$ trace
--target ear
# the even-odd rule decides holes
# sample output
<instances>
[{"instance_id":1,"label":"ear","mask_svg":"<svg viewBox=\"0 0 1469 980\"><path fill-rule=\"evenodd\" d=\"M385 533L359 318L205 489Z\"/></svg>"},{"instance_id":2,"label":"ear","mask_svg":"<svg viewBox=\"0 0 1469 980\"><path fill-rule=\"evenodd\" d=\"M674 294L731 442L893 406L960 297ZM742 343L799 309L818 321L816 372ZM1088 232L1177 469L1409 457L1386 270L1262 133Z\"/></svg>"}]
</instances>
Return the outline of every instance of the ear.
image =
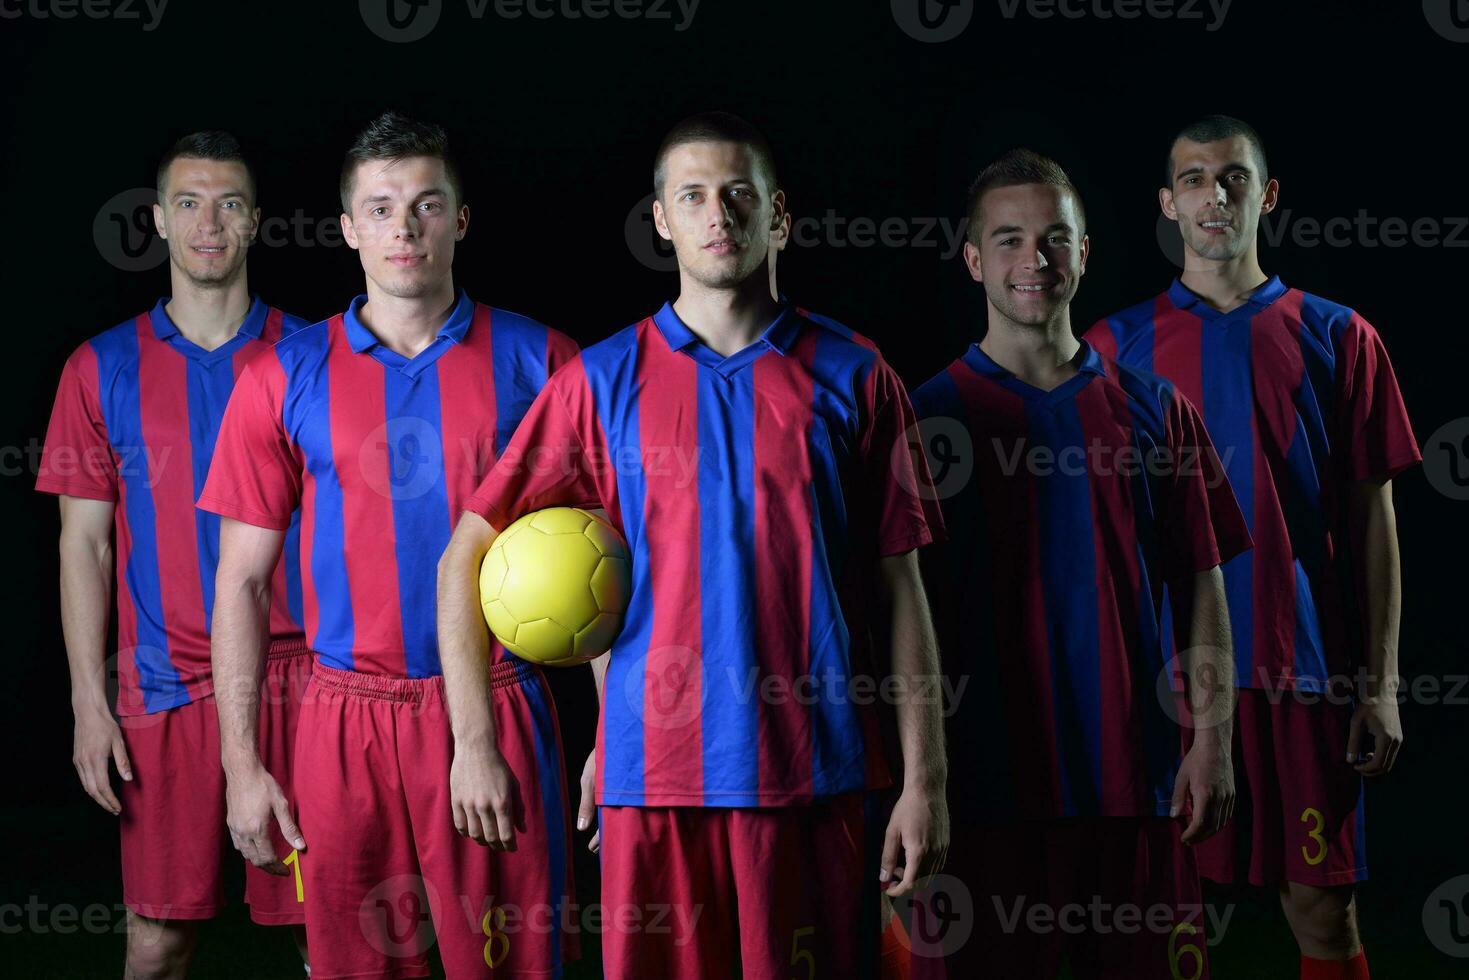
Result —
<instances>
[{"instance_id":1,"label":"ear","mask_svg":"<svg viewBox=\"0 0 1469 980\"><path fill-rule=\"evenodd\" d=\"M660 237L667 241L671 241L672 237L666 221L666 215L661 202L656 196L652 203L652 210L654 226Z\"/></svg>"},{"instance_id":2,"label":"ear","mask_svg":"<svg viewBox=\"0 0 1469 980\"><path fill-rule=\"evenodd\" d=\"M461 205L456 216L456 227L455 242L462 241L466 234L469 223L470 213L467 205Z\"/></svg>"},{"instance_id":3,"label":"ear","mask_svg":"<svg viewBox=\"0 0 1469 980\"><path fill-rule=\"evenodd\" d=\"M1167 187L1159 188L1159 197L1160 209L1170 220L1177 221L1178 217L1172 189Z\"/></svg>"},{"instance_id":4,"label":"ear","mask_svg":"<svg viewBox=\"0 0 1469 980\"><path fill-rule=\"evenodd\" d=\"M1278 202L1280 190L1279 181L1272 178L1267 182L1262 199L1261 206L1261 215L1268 214L1274 210Z\"/></svg>"},{"instance_id":5,"label":"ear","mask_svg":"<svg viewBox=\"0 0 1469 980\"><path fill-rule=\"evenodd\" d=\"M1089 257L1090 246L1089 235L1083 234L1080 244L1080 264L1079 271L1081 275L1085 274L1087 262Z\"/></svg>"},{"instance_id":6,"label":"ear","mask_svg":"<svg viewBox=\"0 0 1469 980\"><path fill-rule=\"evenodd\" d=\"M164 217L164 209L160 203L154 203L152 206L152 213L156 232L161 239L167 239L166 227Z\"/></svg>"},{"instance_id":7,"label":"ear","mask_svg":"<svg viewBox=\"0 0 1469 980\"><path fill-rule=\"evenodd\" d=\"M261 222L261 209L257 206L252 209L251 216L251 223L248 236L248 241L253 244L256 240L259 230Z\"/></svg>"},{"instance_id":8,"label":"ear","mask_svg":"<svg viewBox=\"0 0 1469 980\"><path fill-rule=\"evenodd\" d=\"M980 248L971 241L966 241L963 248L963 253L966 266L973 281L983 283Z\"/></svg>"},{"instance_id":9,"label":"ear","mask_svg":"<svg viewBox=\"0 0 1469 980\"><path fill-rule=\"evenodd\" d=\"M359 250L359 242L355 226L351 218L347 213L343 212L339 217L342 228L344 241L354 250Z\"/></svg>"}]
</instances>

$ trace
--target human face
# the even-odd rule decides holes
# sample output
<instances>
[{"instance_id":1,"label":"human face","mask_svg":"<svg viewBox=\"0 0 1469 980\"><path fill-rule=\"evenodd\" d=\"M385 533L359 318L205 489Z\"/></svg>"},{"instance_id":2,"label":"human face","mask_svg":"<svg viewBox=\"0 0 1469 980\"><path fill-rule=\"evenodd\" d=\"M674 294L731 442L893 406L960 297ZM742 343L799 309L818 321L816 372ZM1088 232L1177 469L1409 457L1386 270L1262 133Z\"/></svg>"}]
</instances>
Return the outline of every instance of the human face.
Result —
<instances>
[{"instance_id":1,"label":"human face","mask_svg":"<svg viewBox=\"0 0 1469 980\"><path fill-rule=\"evenodd\" d=\"M244 273L247 251L258 230L260 213L254 205L248 170L239 162L182 157L169 163L154 212L155 227L168 244L171 265L195 285L206 288L222 288L235 282Z\"/></svg>"},{"instance_id":2,"label":"human face","mask_svg":"<svg viewBox=\"0 0 1469 980\"><path fill-rule=\"evenodd\" d=\"M358 252L367 278L388 295L409 299L431 296L451 280L455 244L465 236L469 217L467 207L457 202L442 160L434 157L412 157L396 160L369 160L358 163L352 185L351 212L342 214L345 241Z\"/></svg>"},{"instance_id":3,"label":"human face","mask_svg":"<svg viewBox=\"0 0 1469 980\"><path fill-rule=\"evenodd\" d=\"M978 234L965 244L965 258L973 279L983 284L992 314L1020 327L1043 327L1061 321L1084 273L1089 241L1083 233L1073 195L1066 189L1046 184L1025 184L988 190L980 200Z\"/></svg>"},{"instance_id":4,"label":"human face","mask_svg":"<svg viewBox=\"0 0 1469 980\"><path fill-rule=\"evenodd\" d=\"M1206 143L1180 140L1173 145L1170 155L1173 171L1172 186L1160 189L1160 205L1167 216L1177 222L1187 250L1200 258L1226 262L1244 255L1255 244L1260 217L1274 209L1280 187L1275 180L1263 181L1257 157L1249 140L1242 136Z\"/></svg>"},{"instance_id":5,"label":"human face","mask_svg":"<svg viewBox=\"0 0 1469 980\"><path fill-rule=\"evenodd\" d=\"M747 145L731 142L697 142L674 146L665 159L665 183L654 203L654 223L660 235L673 243L681 273L711 289L731 289L761 270L767 260L773 232L778 237L783 219L784 194L772 187Z\"/></svg>"}]
</instances>

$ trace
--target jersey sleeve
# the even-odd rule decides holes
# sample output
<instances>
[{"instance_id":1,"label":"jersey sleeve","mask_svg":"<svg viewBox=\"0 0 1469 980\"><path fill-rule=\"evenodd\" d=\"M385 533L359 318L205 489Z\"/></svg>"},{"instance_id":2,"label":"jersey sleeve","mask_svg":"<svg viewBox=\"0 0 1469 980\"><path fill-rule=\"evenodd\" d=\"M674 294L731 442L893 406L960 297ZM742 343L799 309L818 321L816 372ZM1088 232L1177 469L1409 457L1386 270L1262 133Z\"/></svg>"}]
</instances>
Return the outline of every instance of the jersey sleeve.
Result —
<instances>
[{"instance_id":1,"label":"jersey sleeve","mask_svg":"<svg viewBox=\"0 0 1469 980\"><path fill-rule=\"evenodd\" d=\"M1397 380L1385 347L1378 333L1365 319L1354 313L1336 341L1340 362L1336 443L1344 449L1345 476L1352 481L1390 479L1407 468L1420 462L1422 457L1413 433Z\"/></svg>"},{"instance_id":2,"label":"jersey sleeve","mask_svg":"<svg viewBox=\"0 0 1469 980\"><path fill-rule=\"evenodd\" d=\"M286 530L300 501L302 472L283 423L285 377L275 353L267 351L250 361L243 370L226 407L205 485L197 503L200 509L249 524L275 530Z\"/></svg>"},{"instance_id":3,"label":"jersey sleeve","mask_svg":"<svg viewBox=\"0 0 1469 980\"><path fill-rule=\"evenodd\" d=\"M579 348L575 341L566 335L554 329L547 328L546 375L548 379L561 367L575 358L579 352Z\"/></svg>"},{"instance_id":4,"label":"jersey sleeve","mask_svg":"<svg viewBox=\"0 0 1469 980\"><path fill-rule=\"evenodd\" d=\"M75 351L64 365L44 443L36 486L40 492L106 501L116 501L119 497L119 473L101 407L97 358L90 345L84 344Z\"/></svg>"},{"instance_id":5,"label":"jersey sleeve","mask_svg":"<svg viewBox=\"0 0 1469 980\"><path fill-rule=\"evenodd\" d=\"M1175 389L1164 409L1169 458L1161 480L1159 519L1161 554L1165 578L1175 581L1219 565L1252 547L1249 530L1199 411Z\"/></svg>"},{"instance_id":6,"label":"jersey sleeve","mask_svg":"<svg viewBox=\"0 0 1469 980\"><path fill-rule=\"evenodd\" d=\"M507 447L466 504L466 509L479 515L500 531L526 513L552 506L612 509L593 466L596 456L586 450L589 445L597 445L594 411L575 366L580 363L574 359L567 371L561 371L544 386L521 421Z\"/></svg>"},{"instance_id":7,"label":"jersey sleeve","mask_svg":"<svg viewBox=\"0 0 1469 980\"><path fill-rule=\"evenodd\" d=\"M1118 360L1118 347L1117 340L1107 319L1103 318L1094 323L1080 338L1102 355L1114 360Z\"/></svg>"},{"instance_id":8,"label":"jersey sleeve","mask_svg":"<svg viewBox=\"0 0 1469 980\"><path fill-rule=\"evenodd\" d=\"M864 495L870 502L878 556L894 556L929 543L942 535L943 524L915 413L904 384L891 367L878 355L865 385L869 411L866 429L861 435L862 476L865 482Z\"/></svg>"}]
</instances>

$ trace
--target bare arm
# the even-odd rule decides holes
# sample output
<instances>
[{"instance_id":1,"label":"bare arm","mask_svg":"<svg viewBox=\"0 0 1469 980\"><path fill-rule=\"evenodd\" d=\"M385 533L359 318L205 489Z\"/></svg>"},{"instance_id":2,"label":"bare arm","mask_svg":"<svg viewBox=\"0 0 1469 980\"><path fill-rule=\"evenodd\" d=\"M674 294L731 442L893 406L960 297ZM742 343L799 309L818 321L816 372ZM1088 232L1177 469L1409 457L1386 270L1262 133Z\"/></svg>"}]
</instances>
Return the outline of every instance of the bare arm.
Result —
<instances>
[{"instance_id":1,"label":"bare arm","mask_svg":"<svg viewBox=\"0 0 1469 980\"><path fill-rule=\"evenodd\" d=\"M121 805L111 788L107 763L110 758L125 781L132 778L130 763L120 729L107 702L105 650L112 590L114 502L68 496L60 496L60 591L63 637L70 671L72 708L75 722L73 762L85 790L97 803L115 815L121 813Z\"/></svg>"},{"instance_id":2,"label":"bare arm","mask_svg":"<svg viewBox=\"0 0 1469 980\"><path fill-rule=\"evenodd\" d=\"M1351 723L1347 759L1367 778L1386 774L1394 765L1403 740L1398 703L1400 681L1398 647L1402 597L1399 549L1391 482L1362 481L1350 487L1351 525L1359 537L1354 551L1361 557L1359 592L1365 608L1366 664L1367 673ZM1364 726L1374 740L1373 750L1362 757L1362 738Z\"/></svg>"},{"instance_id":3,"label":"bare arm","mask_svg":"<svg viewBox=\"0 0 1469 980\"><path fill-rule=\"evenodd\" d=\"M937 872L942 866L950 837L946 797L947 763L943 735L937 644L922 583L916 550L904 554L885 557L880 560L881 578L891 611L892 670L900 693L895 711L904 766L904 786L890 818L883 850L881 881L902 877L885 891L890 897L910 893L919 879Z\"/></svg>"},{"instance_id":4,"label":"bare arm","mask_svg":"<svg viewBox=\"0 0 1469 980\"><path fill-rule=\"evenodd\" d=\"M1186 844L1198 843L1217 832L1231 817L1236 799L1232 766L1232 739L1235 699L1235 685L1232 640L1222 571L1216 566L1194 575L1188 647L1180 652L1193 742L1181 765L1175 781L1171 815L1177 817L1188 808L1191 817L1180 838Z\"/></svg>"},{"instance_id":5,"label":"bare arm","mask_svg":"<svg viewBox=\"0 0 1469 980\"><path fill-rule=\"evenodd\" d=\"M491 707L488 667L489 633L479 604L479 568L498 532L479 515L466 512L461 519L438 564L437 621L439 651L454 742L454 755L450 776L453 818L456 829L478 842L502 850L515 850L514 777L500 752Z\"/></svg>"},{"instance_id":6,"label":"bare arm","mask_svg":"<svg viewBox=\"0 0 1469 980\"><path fill-rule=\"evenodd\" d=\"M274 778L265 769L258 752L259 699L267 648L271 581L283 547L284 532L221 518L220 551L212 618L211 659L221 743L221 756L227 780L227 821L235 846L255 865L278 875L289 873L270 841L269 828L272 818L279 824L283 837L298 849L306 846L292 818L289 805Z\"/></svg>"}]
</instances>

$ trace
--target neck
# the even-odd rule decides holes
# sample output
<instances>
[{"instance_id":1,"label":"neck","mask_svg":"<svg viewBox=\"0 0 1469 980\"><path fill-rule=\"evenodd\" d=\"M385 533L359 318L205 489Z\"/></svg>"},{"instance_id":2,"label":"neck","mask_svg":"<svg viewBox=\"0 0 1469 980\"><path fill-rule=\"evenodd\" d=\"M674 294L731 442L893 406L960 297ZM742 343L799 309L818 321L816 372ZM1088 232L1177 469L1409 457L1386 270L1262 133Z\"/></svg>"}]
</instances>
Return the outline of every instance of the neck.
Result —
<instances>
[{"instance_id":1,"label":"neck","mask_svg":"<svg viewBox=\"0 0 1469 980\"><path fill-rule=\"evenodd\" d=\"M243 268L240 274L227 284L203 287L176 270L171 273L172 296L165 306L165 312L184 337L197 346L206 350L214 350L234 338L248 313L252 302Z\"/></svg>"},{"instance_id":2,"label":"neck","mask_svg":"<svg viewBox=\"0 0 1469 980\"><path fill-rule=\"evenodd\" d=\"M678 316L703 343L721 355L727 357L754 343L775 317L780 305L772 294L768 277L753 274L732 289L717 289L704 286L687 277L681 277L681 290L672 307Z\"/></svg>"},{"instance_id":3,"label":"neck","mask_svg":"<svg viewBox=\"0 0 1469 980\"><path fill-rule=\"evenodd\" d=\"M1039 388L1050 390L1076 374L1081 345L1072 332L1069 317L1069 308L1063 309L1053 321L1040 326L1019 324L1000 314L991 306L988 332L978 346L986 355L1025 382Z\"/></svg>"},{"instance_id":4,"label":"neck","mask_svg":"<svg viewBox=\"0 0 1469 980\"><path fill-rule=\"evenodd\" d=\"M1259 264L1257 246L1252 245L1247 251L1234 258L1222 260L1205 259L1185 249L1185 268L1180 277L1180 282L1220 312L1229 312L1243 304L1249 297L1267 278Z\"/></svg>"},{"instance_id":5,"label":"neck","mask_svg":"<svg viewBox=\"0 0 1469 980\"><path fill-rule=\"evenodd\" d=\"M370 278L367 283L368 300L358 311L359 318L384 346L405 357L412 358L433 343L457 301L452 278L447 276L443 282L427 293L414 297L397 297L383 291Z\"/></svg>"}]
</instances>

